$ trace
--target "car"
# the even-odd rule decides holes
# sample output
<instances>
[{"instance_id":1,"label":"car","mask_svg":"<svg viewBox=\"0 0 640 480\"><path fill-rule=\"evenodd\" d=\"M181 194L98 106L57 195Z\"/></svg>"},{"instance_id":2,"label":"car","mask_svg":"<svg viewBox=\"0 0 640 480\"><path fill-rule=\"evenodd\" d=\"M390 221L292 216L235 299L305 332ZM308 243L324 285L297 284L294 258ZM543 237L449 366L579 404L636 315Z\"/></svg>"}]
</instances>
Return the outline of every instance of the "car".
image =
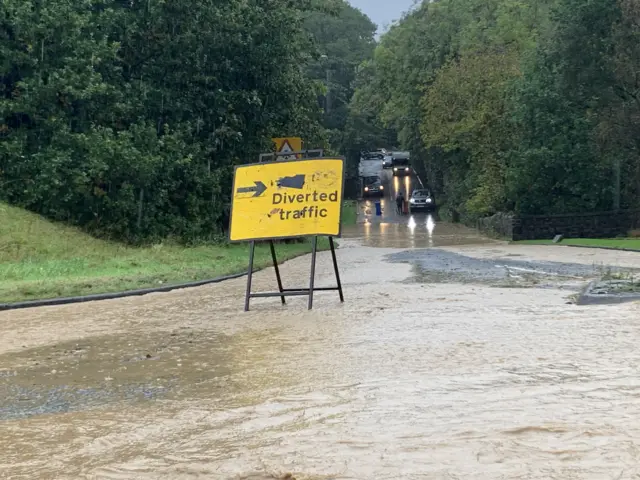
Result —
<instances>
[{"instance_id":1,"label":"car","mask_svg":"<svg viewBox=\"0 0 640 480\"><path fill-rule=\"evenodd\" d=\"M400 176L411 175L412 170L410 166L409 159L407 158L398 158L394 157L392 165L393 171L393 176Z\"/></svg>"},{"instance_id":2,"label":"car","mask_svg":"<svg viewBox=\"0 0 640 480\"><path fill-rule=\"evenodd\" d=\"M363 178L363 197L374 196L384 196L384 187L379 176L372 176Z\"/></svg>"},{"instance_id":3,"label":"car","mask_svg":"<svg viewBox=\"0 0 640 480\"><path fill-rule=\"evenodd\" d=\"M363 152L361 155L361 159L364 160L381 160L384 158L384 154L380 152Z\"/></svg>"},{"instance_id":4,"label":"car","mask_svg":"<svg viewBox=\"0 0 640 480\"><path fill-rule=\"evenodd\" d=\"M393 166L393 158L391 155L387 154L386 153L383 159L382 168L385 169L391 169Z\"/></svg>"},{"instance_id":5,"label":"car","mask_svg":"<svg viewBox=\"0 0 640 480\"><path fill-rule=\"evenodd\" d=\"M428 189L417 189L412 192L409 201L411 211L421 211L432 212L436 210L436 204L431 191Z\"/></svg>"}]
</instances>

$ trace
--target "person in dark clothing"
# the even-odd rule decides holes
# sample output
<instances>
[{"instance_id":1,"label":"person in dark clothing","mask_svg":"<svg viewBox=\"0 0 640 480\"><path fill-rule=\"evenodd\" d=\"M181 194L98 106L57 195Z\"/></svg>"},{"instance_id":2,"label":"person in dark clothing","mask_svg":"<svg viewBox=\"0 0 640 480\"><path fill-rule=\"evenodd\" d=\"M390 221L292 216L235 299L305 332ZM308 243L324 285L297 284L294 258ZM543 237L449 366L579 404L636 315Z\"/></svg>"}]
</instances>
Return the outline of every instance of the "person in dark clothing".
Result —
<instances>
[{"instance_id":1,"label":"person in dark clothing","mask_svg":"<svg viewBox=\"0 0 640 480\"><path fill-rule=\"evenodd\" d=\"M396 200L397 210L398 214L402 215L403 213L403 208L405 199L403 194L401 190L397 195Z\"/></svg>"}]
</instances>

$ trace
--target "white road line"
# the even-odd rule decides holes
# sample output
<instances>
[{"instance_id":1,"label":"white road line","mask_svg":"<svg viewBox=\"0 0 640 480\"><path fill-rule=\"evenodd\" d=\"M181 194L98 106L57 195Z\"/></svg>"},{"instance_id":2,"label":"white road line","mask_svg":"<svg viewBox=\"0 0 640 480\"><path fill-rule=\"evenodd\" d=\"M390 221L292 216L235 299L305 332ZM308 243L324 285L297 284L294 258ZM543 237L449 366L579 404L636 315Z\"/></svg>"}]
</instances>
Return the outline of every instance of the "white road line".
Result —
<instances>
[{"instance_id":1,"label":"white road line","mask_svg":"<svg viewBox=\"0 0 640 480\"><path fill-rule=\"evenodd\" d=\"M582 279L583 277L576 276L570 275L562 275L557 273L551 272L547 272L540 270L528 269L520 267L509 267L505 265L494 265L498 268L503 268L508 271L513 270L522 272L539 274L543 275L552 276L561 276L567 278Z\"/></svg>"}]
</instances>

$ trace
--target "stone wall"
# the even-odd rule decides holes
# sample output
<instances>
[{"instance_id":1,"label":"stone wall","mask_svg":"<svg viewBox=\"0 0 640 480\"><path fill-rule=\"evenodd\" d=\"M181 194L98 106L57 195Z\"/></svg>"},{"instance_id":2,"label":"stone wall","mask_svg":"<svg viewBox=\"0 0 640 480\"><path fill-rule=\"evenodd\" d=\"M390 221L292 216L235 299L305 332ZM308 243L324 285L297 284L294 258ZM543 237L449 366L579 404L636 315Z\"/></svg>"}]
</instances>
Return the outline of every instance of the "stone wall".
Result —
<instances>
[{"instance_id":1,"label":"stone wall","mask_svg":"<svg viewBox=\"0 0 640 480\"><path fill-rule=\"evenodd\" d=\"M515 217L511 214L499 213L490 217L478 219L476 227L481 232L489 237L500 238L504 238L510 240L513 238L513 229Z\"/></svg>"},{"instance_id":2,"label":"stone wall","mask_svg":"<svg viewBox=\"0 0 640 480\"><path fill-rule=\"evenodd\" d=\"M611 238L622 235L627 235L631 230L640 228L640 211L619 211L576 214L525 216L516 216L502 213L478 220L477 227L480 231L490 236L504 238L510 240L536 240L553 239L558 233L568 238Z\"/></svg>"}]
</instances>

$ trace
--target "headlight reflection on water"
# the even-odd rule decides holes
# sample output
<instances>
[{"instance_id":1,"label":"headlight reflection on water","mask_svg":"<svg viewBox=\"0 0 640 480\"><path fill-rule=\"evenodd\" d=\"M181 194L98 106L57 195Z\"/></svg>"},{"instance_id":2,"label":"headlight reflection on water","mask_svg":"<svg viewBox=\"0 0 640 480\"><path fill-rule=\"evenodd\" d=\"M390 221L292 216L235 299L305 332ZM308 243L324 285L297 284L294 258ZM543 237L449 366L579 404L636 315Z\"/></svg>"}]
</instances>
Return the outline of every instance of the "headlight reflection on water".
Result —
<instances>
[{"instance_id":1,"label":"headlight reflection on water","mask_svg":"<svg viewBox=\"0 0 640 480\"><path fill-rule=\"evenodd\" d=\"M434 245L434 238L433 233L435 229L436 224L434 220L432 215L428 215L426 223L426 226L428 234L428 243L429 247L433 247Z\"/></svg>"},{"instance_id":2,"label":"headlight reflection on water","mask_svg":"<svg viewBox=\"0 0 640 480\"><path fill-rule=\"evenodd\" d=\"M413 216L411 216L408 223L408 226L410 230L411 234L413 234L417 225Z\"/></svg>"},{"instance_id":3,"label":"headlight reflection on water","mask_svg":"<svg viewBox=\"0 0 640 480\"><path fill-rule=\"evenodd\" d=\"M433 219L432 215L427 216L426 227L429 234L429 236L432 236L436 225L435 221Z\"/></svg>"}]
</instances>

